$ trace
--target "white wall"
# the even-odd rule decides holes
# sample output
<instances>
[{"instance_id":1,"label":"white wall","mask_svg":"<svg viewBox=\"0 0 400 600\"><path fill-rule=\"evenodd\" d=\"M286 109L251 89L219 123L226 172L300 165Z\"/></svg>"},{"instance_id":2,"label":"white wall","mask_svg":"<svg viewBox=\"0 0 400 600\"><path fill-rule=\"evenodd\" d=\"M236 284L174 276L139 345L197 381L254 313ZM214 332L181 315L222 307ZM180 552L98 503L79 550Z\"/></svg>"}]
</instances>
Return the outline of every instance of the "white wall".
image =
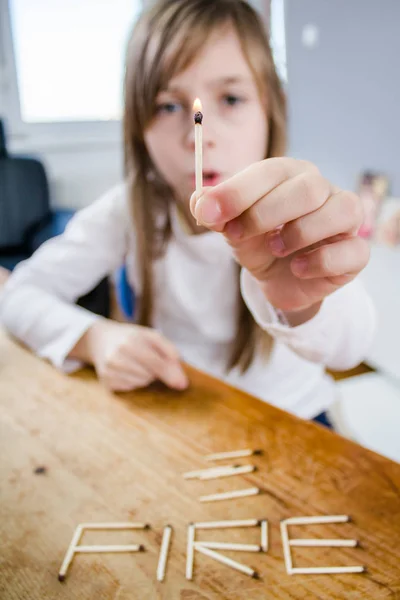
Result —
<instances>
[{"instance_id":1,"label":"white wall","mask_svg":"<svg viewBox=\"0 0 400 600\"><path fill-rule=\"evenodd\" d=\"M380 170L389 176L392 196L400 197L400 169L399 165L400 129L399 109L400 85L398 60L400 53L400 0L285 0L285 22L286 20L290 150L291 154L315 162L327 177L342 187L355 189L360 172L366 170ZM312 49L302 43L303 28L310 23L320 32L318 42Z\"/></svg>"}]
</instances>

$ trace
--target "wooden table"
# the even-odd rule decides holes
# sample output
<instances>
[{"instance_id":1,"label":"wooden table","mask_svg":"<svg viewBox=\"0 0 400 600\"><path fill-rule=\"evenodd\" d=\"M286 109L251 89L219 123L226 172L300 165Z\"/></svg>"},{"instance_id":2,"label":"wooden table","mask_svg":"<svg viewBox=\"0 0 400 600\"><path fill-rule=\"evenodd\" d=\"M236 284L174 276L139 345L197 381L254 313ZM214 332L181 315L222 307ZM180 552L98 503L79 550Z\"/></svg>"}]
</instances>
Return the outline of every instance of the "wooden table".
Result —
<instances>
[{"instance_id":1,"label":"wooden table","mask_svg":"<svg viewBox=\"0 0 400 600\"><path fill-rule=\"evenodd\" d=\"M285 599L366 599L400 598L400 466L364 449L312 423L304 422L191 369L191 390L179 394L157 386L147 390L116 396L104 390L89 370L67 377L0 334L1 490L0 504L1 528L0 598L6 599L47 600L128 600ZM270 550L264 554L229 553L232 557L259 570L260 582L196 553L193 582L185 579L187 525L190 521L253 518L268 518L270 525ZM351 523L293 528L295 537L359 538L360 548L293 548L296 566L331 565L366 565L366 574L327 575L289 575L285 572L279 524L281 520L292 516L350 514ZM151 523L151 530L127 532L86 532L83 544L141 543L147 548L140 554L91 554L75 556L64 583L58 581L57 574L77 523L95 521L142 521ZM239 461L257 464L257 473L213 481L185 481L180 474L186 471L209 466L202 457L207 453L248 447L263 449L264 454ZM203 504L198 501L199 495L259 485L261 495L238 500ZM198 533L204 539L258 544L259 528ZM156 583L156 571L163 528L169 522L174 530L165 583ZM44 466L47 472L35 475L36 467Z\"/></svg>"}]
</instances>

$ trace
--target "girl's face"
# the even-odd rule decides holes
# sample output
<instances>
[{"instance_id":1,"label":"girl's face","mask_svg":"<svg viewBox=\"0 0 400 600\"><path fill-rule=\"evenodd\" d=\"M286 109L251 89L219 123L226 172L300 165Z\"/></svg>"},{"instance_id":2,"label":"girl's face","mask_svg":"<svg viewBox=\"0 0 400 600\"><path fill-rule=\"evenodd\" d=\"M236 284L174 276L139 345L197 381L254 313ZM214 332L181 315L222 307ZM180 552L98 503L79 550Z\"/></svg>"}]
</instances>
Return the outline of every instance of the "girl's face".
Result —
<instances>
[{"instance_id":1,"label":"girl's face","mask_svg":"<svg viewBox=\"0 0 400 600\"><path fill-rule=\"evenodd\" d=\"M177 200L187 204L195 187L195 178L193 102L196 97L201 98L203 114L203 173L205 186L214 186L255 162L265 158L268 138L268 128L265 108L260 97L253 75L243 54L237 34L232 27L228 27L212 34L201 52L186 70L173 77L166 88L160 92L156 100L156 114L145 133L145 141L153 163L172 189Z\"/></svg>"}]
</instances>

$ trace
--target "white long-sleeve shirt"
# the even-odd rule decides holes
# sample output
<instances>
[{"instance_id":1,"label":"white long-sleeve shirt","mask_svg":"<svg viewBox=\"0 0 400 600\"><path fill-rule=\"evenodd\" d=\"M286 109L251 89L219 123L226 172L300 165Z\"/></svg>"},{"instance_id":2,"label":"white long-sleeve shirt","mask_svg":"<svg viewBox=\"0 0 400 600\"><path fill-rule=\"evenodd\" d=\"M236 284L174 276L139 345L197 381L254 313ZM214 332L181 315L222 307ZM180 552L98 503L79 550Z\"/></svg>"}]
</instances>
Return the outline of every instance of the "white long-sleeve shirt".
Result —
<instances>
[{"instance_id":1,"label":"white long-sleeve shirt","mask_svg":"<svg viewBox=\"0 0 400 600\"><path fill-rule=\"evenodd\" d=\"M241 274L241 293L255 319L275 340L268 362L258 355L245 375L235 369L226 374L226 362L236 330L237 298L236 288L237 266L228 245L221 234L209 232L196 236L187 234L182 228L176 210L172 208L172 237L163 256L154 263L154 309L152 325L177 346L183 360L262 399L305 418L311 418L328 407L335 395L334 383L324 372L325 367L342 370L353 367L361 361L372 339L375 319L373 306L361 283L355 280L326 298L318 314L306 323L296 327L284 326L250 274L244 269ZM27 261L19 265L5 286L0 297L0 321L15 336L59 368L69 371L78 368L81 364L66 357L82 335L99 317L74 304L77 298L88 292L103 278L125 263L129 281L136 295L140 296L141 286L136 260L134 232L131 224L125 185L120 185L80 212L71 220L64 234L47 242Z\"/></svg>"}]
</instances>

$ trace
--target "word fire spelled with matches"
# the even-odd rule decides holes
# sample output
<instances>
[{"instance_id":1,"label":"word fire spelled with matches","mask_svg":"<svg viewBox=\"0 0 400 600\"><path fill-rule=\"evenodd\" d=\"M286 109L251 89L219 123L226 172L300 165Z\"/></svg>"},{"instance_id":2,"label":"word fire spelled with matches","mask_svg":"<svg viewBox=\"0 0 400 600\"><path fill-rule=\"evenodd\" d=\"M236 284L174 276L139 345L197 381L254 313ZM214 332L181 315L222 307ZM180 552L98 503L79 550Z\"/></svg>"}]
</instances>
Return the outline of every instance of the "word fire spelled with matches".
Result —
<instances>
[{"instance_id":1,"label":"word fire spelled with matches","mask_svg":"<svg viewBox=\"0 0 400 600\"><path fill-rule=\"evenodd\" d=\"M223 565L256 579L260 579L259 570L225 556L221 551L245 552L253 555L268 552L269 543L268 522L266 518L255 518L243 520L230 520L188 523L187 534L186 574L188 580L192 580L196 553L204 555ZM291 552L292 547L358 547L358 541L354 539L306 539L290 538L288 528L293 525L336 524L350 522L348 515L318 516L292 517L281 521L280 525L283 553L286 570L289 575L300 574L332 574L361 573L365 571L365 567L356 565L354 566L294 567ZM126 523L84 523L77 526L60 569L58 577L60 581L64 581L69 567L74 556L80 553L99 553L144 552L146 547L142 544L120 545L80 545L79 543L85 530L151 530L150 524L124 522ZM234 528L260 528L259 542L255 543L241 543L225 541L199 540L198 532L202 530L229 529ZM233 464L187 472L182 476L186 479L208 480L229 477L251 473L257 469L254 465L239 465ZM163 581L166 573L169 552L173 531L172 525L166 525L163 534L156 573L157 581ZM210 502L233 499L260 494L259 488L247 488L225 493L199 497L200 502ZM240 458L262 454L260 450L246 449L209 455L205 457L206 462Z\"/></svg>"},{"instance_id":2,"label":"word fire spelled with matches","mask_svg":"<svg viewBox=\"0 0 400 600\"><path fill-rule=\"evenodd\" d=\"M242 520L210 521L190 523L187 530L186 579L193 580L195 553L203 554L219 563L251 577L255 579L261 579L259 571L252 567L227 557L219 551L235 551L253 554L268 553L269 544L268 519L248 519ZM350 517L346 515L339 515L327 516L317 516L293 517L281 521L280 525L284 559L286 570L289 575L300 574L334 574L361 573L367 570L362 566L344 566L294 567L291 552L291 547L355 547L359 545L358 540L337 538L331 539L299 538L289 538L288 527L292 525L306 525L344 523L349 521ZM144 552L147 548L142 544L116 545L78 545L85 530L146 530L151 531L151 525L144 523L126 523L84 523L77 526L60 569L58 576L59 581L64 582L69 567L75 555L82 553L109 553ZM222 541L210 541L197 539L197 533L202 530L229 529L234 528L260 528L259 543L242 543ZM156 574L157 581L164 581L173 529L172 525L166 525L163 532Z\"/></svg>"}]
</instances>

